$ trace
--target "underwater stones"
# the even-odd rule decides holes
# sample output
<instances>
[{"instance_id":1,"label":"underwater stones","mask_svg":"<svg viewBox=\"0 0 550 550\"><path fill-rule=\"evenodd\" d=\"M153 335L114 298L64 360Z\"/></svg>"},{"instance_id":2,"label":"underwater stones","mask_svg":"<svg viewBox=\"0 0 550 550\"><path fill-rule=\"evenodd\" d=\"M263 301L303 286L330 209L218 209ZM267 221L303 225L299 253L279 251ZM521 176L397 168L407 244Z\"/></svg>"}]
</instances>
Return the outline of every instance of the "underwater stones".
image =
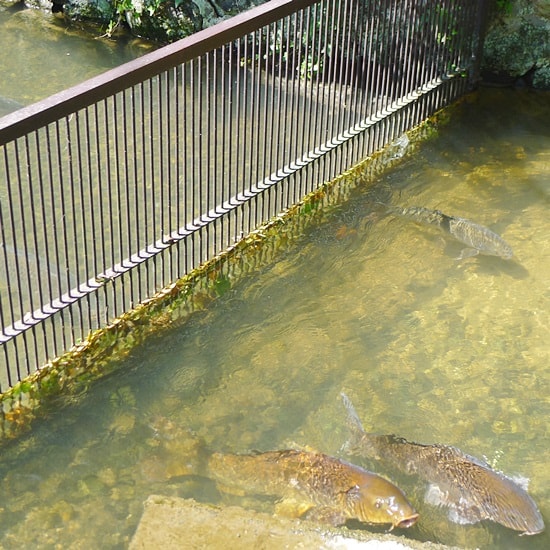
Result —
<instances>
[{"instance_id":1,"label":"underwater stones","mask_svg":"<svg viewBox=\"0 0 550 550\"><path fill-rule=\"evenodd\" d=\"M230 506L222 508L198 503L194 500L154 495L150 495L144 504L144 512L137 529L129 545L130 550L144 550L150 548L162 548L166 550L186 548L262 548L269 550L284 548L352 548L370 550L374 548L382 550L405 550L411 548L441 550L447 547L431 543L423 543L386 534L335 528L319 529L318 525L246 510L235 506Z\"/></svg>"}]
</instances>

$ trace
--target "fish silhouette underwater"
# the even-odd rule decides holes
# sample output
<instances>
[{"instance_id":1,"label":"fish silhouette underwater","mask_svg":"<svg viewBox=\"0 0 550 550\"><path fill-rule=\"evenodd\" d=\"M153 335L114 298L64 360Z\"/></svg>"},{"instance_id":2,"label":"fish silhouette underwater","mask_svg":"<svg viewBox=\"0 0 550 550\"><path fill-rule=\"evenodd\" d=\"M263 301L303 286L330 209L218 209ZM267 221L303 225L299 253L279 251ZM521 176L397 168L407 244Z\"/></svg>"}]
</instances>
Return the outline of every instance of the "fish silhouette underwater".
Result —
<instances>
[{"instance_id":1,"label":"fish silhouette underwater","mask_svg":"<svg viewBox=\"0 0 550 550\"><path fill-rule=\"evenodd\" d=\"M460 260L480 254L495 256L508 260L514 256L511 246L499 235L485 227L465 218L448 215L438 210L432 210L422 207L414 206L405 208L378 203L383 205L388 213L399 215L420 223L437 226L457 240L467 246L456 259Z\"/></svg>"},{"instance_id":2,"label":"fish silhouette underwater","mask_svg":"<svg viewBox=\"0 0 550 550\"><path fill-rule=\"evenodd\" d=\"M208 459L208 476L226 490L237 489L250 494L272 495L283 499L283 503L292 503L297 512L289 515L303 516L334 525L342 525L350 518L364 523L377 525L390 524L390 530L396 527L408 528L416 522L418 515L402 491L386 479L343 460L317 452L293 450L279 450L244 455L213 453Z\"/></svg>"},{"instance_id":3,"label":"fish silhouette underwater","mask_svg":"<svg viewBox=\"0 0 550 550\"><path fill-rule=\"evenodd\" d=\"M475 523L485 520L492 521L519 532L523 535L534 535L542 532L545 527L542 516L535 502L521 486L503 474L494 470L486 463L464 453L455 447L435 444L421 444L410 442L394 435L376 435L365 431L349 398L342 392L342 399L348 414L348 422L352 435L351 441L346 445L346 450L351 454L381 461L391 467L410 475L415 475L429 483L426 499L428 503L444 506L449 509L449 519L457 523Z\"/></svg>"},{"instance_id":4,"label":"fish silhouette underwater","mask_svg":"<svg viewBox=\"0 0 550 550\"><path fill-rule=\"evenodd\" d=\"M282 450L244 454L233 454L207 451L201 444L196 445L183 441L181 448L173 439L167 443L171 451L163 456L151 458L141 466L150 472L155 469L155 480L160 481L182 476L197 475L212 479L221 492L244 496L268 496L280 499L275 510L281 515L311 519L333 525L342 525L348 520L354 520L373 525L390 525L390 531L394 528L408 528L416 522L418 514L400 489L385 478L343 460L318 452L294 450ZM163 471L159 476L159 462ZM178 447L186 452L179 454ZM180 437L172 432L171 437Z\"/></svg>"}]
</instances>

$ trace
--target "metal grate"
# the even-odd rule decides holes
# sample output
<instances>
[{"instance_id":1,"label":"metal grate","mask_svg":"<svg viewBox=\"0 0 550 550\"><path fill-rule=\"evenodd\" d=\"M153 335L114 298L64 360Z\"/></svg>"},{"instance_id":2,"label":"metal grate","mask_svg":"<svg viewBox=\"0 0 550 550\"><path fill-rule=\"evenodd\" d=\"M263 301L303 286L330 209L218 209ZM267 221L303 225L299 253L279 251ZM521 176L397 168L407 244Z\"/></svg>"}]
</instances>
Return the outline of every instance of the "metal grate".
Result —
<instances>
[{"instance_id":1,"label":"metal grate","mask_svg":"<svg viewBox=\"0 0 550 550\"><path fill-rule=\"evenodd\" d=\"M328 180L386 144L468 90L475 78L475 60L480 38L480 2L447 0L315 1L275 0L8 116L0 120L0 393L8 389L51 359L227 247Z\"/></svg>"}]
</instances>

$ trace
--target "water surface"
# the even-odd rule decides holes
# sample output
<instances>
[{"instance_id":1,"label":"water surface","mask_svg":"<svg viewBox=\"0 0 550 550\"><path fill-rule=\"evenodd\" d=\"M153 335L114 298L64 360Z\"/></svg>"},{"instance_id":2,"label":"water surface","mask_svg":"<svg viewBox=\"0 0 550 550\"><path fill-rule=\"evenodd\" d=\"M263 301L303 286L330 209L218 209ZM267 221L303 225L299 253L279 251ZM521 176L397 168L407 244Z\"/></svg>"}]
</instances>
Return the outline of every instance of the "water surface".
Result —
<instances>
[{"instance_id":1,"label":"water surface","mask_svg":"<svg viewBox=\"0 0 550 550\"><path fill-rule=\"evenodd\" d=\"M15 6L10 8L0 8L0 76L0 117L21 107L38 101L142 55L154 47L149 43L135 38L120 36L116 40L100 36L100 28L81 29L78 24L59 19L53 14L34 9L22 9Z\"/></svg>"},{"instance_id":2,"label":"water surface","mask_svg":"<svg viewBox=\"0 0 550 550\"><path fill-rule=\"evenodd\" d=\"M342 389L349 394L368 431L397 434L415 442L451 444L511 475L524 477L548 524L550 513L548 454L549 383L550 227L547 216L550 199L550 96L519 91L483 90L477 99L464 102L452 122L415 154L380 177L373 187L361 186L346 203L332 210L329 221L307 231L297 246L234 287L206 311L148 341L127 360L122 370L97 384L88 394L37 424L29 435L3 449L0 465L0 547L124 548L134 532L148 494L176 495L219 504L236 504L272 513L272 503L222 494L204 478L181 477L163 481L150 461L173 436L201 439L208 448L232 453L308 446L336 455L345 441L344 414L338 397ZM473 548L548 548L549 534L526 538L495 524L459 525L449 522L443 512L422 503L422 491L409 479L400 480L421 512L421 521L403 535ZM515 250L514 260L481 256L457 262L462 246L435 229L383 214L374 199L405 206L418 205L469 218L501 234ZM184 450L176 441L171 447L176 455ZM377 471L378 464L363 464Z\"/></svg>"}]
</instances>

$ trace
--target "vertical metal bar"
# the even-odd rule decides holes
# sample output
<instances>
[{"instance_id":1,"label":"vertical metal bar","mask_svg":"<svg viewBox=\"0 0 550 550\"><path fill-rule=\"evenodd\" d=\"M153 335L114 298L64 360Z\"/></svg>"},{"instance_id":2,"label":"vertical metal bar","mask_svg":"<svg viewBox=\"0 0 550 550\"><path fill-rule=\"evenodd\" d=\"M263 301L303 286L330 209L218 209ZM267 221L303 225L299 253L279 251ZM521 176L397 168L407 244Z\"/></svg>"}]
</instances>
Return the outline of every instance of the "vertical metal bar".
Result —
<instances>
[{"instance_id":1,"label":"vertical metal bar","mask_svg":"<svg viewBox=\"0 0 550 550\"><path fill-rule=\"evenodd\" d=\"M151 125L155 130L153 142L151 148L152 205L153 233L150 238L149 242L154 242L158 239L164 239L165 193L164 187L169 183L165 178L164 139L164 129L168 122L164 115L166 104L164 100L163 90L166 73L161 73L152 82L151 97L149 102L151 121ZM160 290L163 286L164 260L164 254L154 255L153 268L153 287L148 292Z\"/></svg>"},{"instance_id":2,"label":"vertical metal bar","mask_svg":"<svg viewBox=\"0 0 550 550\"><path fill-rule=\"evenodd\" d=\"M346 4L347 12L347 22L345 27L344 48L343 57L345 62L345 66L343 76L344 89L342 91L343 96L339 107L341 132L346 131L349 127L355 125L348 122L352 119L352 107L353 91L356 80L356 64L357 60L356 43L356 35L358 22L357 18L359 6L351 0L347 0ZM341 173L356 162L353 149L356 140L352 140L346 147L345 153L340 156L340 162L338 172Z\"/></svg>"},{"instance_id":3,"label":"vertical metal bar","mask_svg":"<svg viewBox=\"0 0 550 550\"><path fill-rule=\"evenodd\" d=\"M205 81L201 93L205 100L204 112L205 116L203 139L205 150L205 180L199 183L205 187L205 193L207 209L213 206L217 206L216 200L215 177L213 173L215 169L214 163L216 159L212 157L212 139L214 130L212 124L213 111L212 98L213 69L210 53L204 55L205 65ZM206 231L208 242L204 253L208 254L215 248L216 238L216 225L212 223L209 227L213 232Z\"/></svg>"},{"instance_id":4,"label":"vertical metal bar","mask_svg":"<svg viewBox=\"0 0 550 550\"><path fill-rule=\"evenodd\" d=\"M144 98L144 111L146 117L148 130L148 135L144 134L143 144L145 165L147 166L146 171L149 175L149 181L144 189L144 193L147 198L148 206L144 214L144 219L147 220L144 244L155 242L157 235L157 207L156 202L158 195L155 171L155 165L159 162L158 143L159 137L156 131L157 129L155 123L156 114L155 101L158 96L158 91L159 75L147 80L147 94ZM140 301L156 289L158 282L157 267L158 257L154 256L153 261L144 263L147 269L147 284L142 291L140 297Z\"/></svg>"},{"instance_id":5,"label":"vertical metal bar","mask_svg":"<svg viewBox=\"0 0 550 550\"><path fill-rule=\"evenodd\" d=\"M37 367L33 364L81 338L93 327L99 326L205 259L313 189L316 181L334 176L361 154L368 154L461 93L474 76L475 58L468 81L455 78L340 147L339 154L331 151L313 165L295 173L226 214L216 206L243 193L270 174L289 169L289 163L339 138L342 132L376 110L383 114L389 105L451 69L469 65L481 45L482 14L487 3L398 1L364 2L322 0L288 13L279 21L248 29L244 34L177 67L164 69L119 95L80 108L41 131L2 147L10 206L0 205L2 249L0 260L11 290L0 293L0 318L4 326L22 321L30 328L4 347L4 357L15 358L15 366L6 368L9 385ZM87 281L127 258L142 250L147 261L117 280L117 285L90 292ZM164 253L154 247L158 238L191 224L197 218L205 224ZM76 301L45 324L40 310L67 292ZM14 247L13 259L5 247Z\"/></svg>"},{"instance_id":6,"label":"vertical metal bar","mask_svg":"<svg viewBox=\"0 0 550 550\"><path fill-rule=\"evenodd\" d=\"M327 7L327 32L325 42L325 54L328 58L324 81L324 85L327 91L326 98L328 108L325 122L326 124L324 131L325 139L329 139L334 136L335 94L336 81L335 77L336 69L336 49L338 46L339 32L338 25L340 24L339 7L338 3L332 2L330 6L330 11ZM332 155L328 155L325 161L325 177L328 179L333 171L333 159Z\"/></svg>"},{"instance_id":7,"label":"vertical metal bar","mask_svg":"<svg viewBox=\"0 0 550 550\"><path fill-rule=\"evenodd\" d=\"M246 125L247 85L247 71L246 67L247 57L247 45L246 36L242 39L237 41L236 56L236 61L238 65L236 89L236 103L237 107L236 114L234 146L235 148L235 160L236 180L239 190L244 190L247 186L244 169L246 161L245 152L244 154L246 135L245 131ZM242 215L242 231L246 233L249 226L250 228L250 220L245 218L245 211Z\"/></svg>"},{"instance_id":8,"label":"vertical metal bar","mask_svg":"<svg viewBox=\"0 0 550 550\"><path fill-rule=\"evenodd\" d=\"M344 106L343 102L345 97L347 84L347 66L348 62L347 57L349 50L344 50L344 45L346 42L346 36L349 36L350 28L348 5L348 1L342 1L339 3L338 18L338 23L335 53L338 57L338 62L335 66L335 100L333 122L333 130L332 135L337 136L344 131L343 122L343 114ZM339 155L339 159L335 159L334 176L343 171L343 155Z\"/></svg>"},{"instance_id":9,"label":"vertical metal bar","mask_svg":"<svg viewBox=\"0 0 550 550\"><path fill-rule=\"evenodd\" d=\"M24 298L21 286L22 281L26 282L30 289L29 268L26 264L27 260L26 232L24 225L17 227L16 224L15 216L11 216L11 232L14 249L14 254L16 273L19 274L17 283L18 313L17 313L22 320L26 312L24 308ZM11 182L8 182L8 193L10 197L10 204L13 204L21 214L17 223L18 226L24 221L22 199L21 195L22 189L22 177L21 170L23 163L20 158L19 148L19 142L15 142L16 181L18 182L15 192L11 193ZM19 244L17 240L17 235L21 236L23 241L21 244L22 251L19 250Z\"/></svg>"},{"instance_id":10,"label":"vertical metal bar","mask_svg":"<svg viewBox=\"0 0 550 550\"><path fill-rule=\"evenodd\" d=\"M37 168L38 190L36 194L39 214L33 212L37 225L40 225L40 234L42 238L42 243L38 243L38 227L34 232L34 246L37 251L38 269L39 276L38 287L40 302L39 306L41 310L43 305L52 301L52 279L50 253L49 245L47 235L47 212L45 202L45 195L44 191L47 184L44 178L44 172L41 160L40 137L38 131L34 133L34 141L33 148L35 152L35 156L34 163ZM42 347L46 356L48 358L55 347L51 348L47 336L44 323L41 323L42 335ZM43 263L45 264L41 270L40 265Z\"/></svg>"},{"instance_id":11,"label":"vertical metal bar","mask_svg":"<svg viewBox=\"0 0 550 550\"><path fill-rule=\"evenodd\" d=\"M114 203L119 200L118 181L119 150L117 121L118 117L117 102L117 95L104 102L104 114L103 125L105 129L106 160L106 208L108 219L104 221L108 228L107 233L109 237L106 241L108 248L108 253L104 255L104 263L102 271L114 265L123 258L116 249L121 246L120 225L116 223L117 213ZM118 298L116 290L112 288L111 299L105 299L104 314L104 322L108 323L109 319L119 315ZM113 131L110 130L113 123Z\"/></svg>"},{"instance_id":12,"label":"vertical metal bar","mask_svg":"<svg viewBox=\"0 0 550 550\"><path fill-rule=\"evenodd\" d=\"M125 166L123 144L126 124L123 100L124 95L118 94L112 98L112 111L110 119L105 121L106 127L113 123L113 138L106 137L109 143L113 139L114 150L112 170L109 164L108 179L110 183L109 188L109 216L111 220L110 231L113 241L111 245L111 260L113 265L125 259L124 250L125 233L123 229L123 223L124 203L122 199L122 191L121 172ZM119 316L124 310L124 298L119 296L118 292L113 291L113 306L112 316Z\"/></svg>"},{"instance_id":13,"label":"vertical metal bar","mask_svg":"<svg viewBox=\"0 0 550 550\"><path fill-rule=\"evenodd\" d=\"M136 184L137 180L135 170L136 155L131 153L136 151L132 148L134 141L130 138L135 120L133 113L133 95L135 91L135 86L120 95L121 103L121 108L123 119L123 133L121 141L123 163L119 172L119 176L125 199L125 205L124 212L121 207L121 243L125 241L125 243L121 249L121 259L131 255L132 247L132 226L131 219L132 199L135 192ZM134 304L135 288L135 269L129 272L128 283L129 305ZM129 254L123 255L122 250L127 250Z\"/></svg>"},{"instance_id":14,"label":"vertical metal bar","mask_svg":"<svg viewBox=\"0 0 550 550\"><path fill-rule=\"evenodd\" d=\"M290 153L292 146L292 134L288 124L289 120L289 95L290 67L289 56L291 51L290 36L290 21L289 17L285 17L281 22L280 55L279 61L282 67L279 82L280 108L278 111L280 113L279 140L277 163L278 167L284 167L288 158L290 158ZM277 193L278 205L279 203L283 209L288 202L288 197L283 186Z\"/></svg>"},{"instance_id":15,"label":"vertical metal bar","mask_svg":"<svg viewBox=\"0 0 550 550\"><path fill-rule=\"evenodd\" d=\"M209 183L212 187L212 191L211 195L213 203L216 207L216 212L221 215L222 211L217 207L224 201L223 191L220 187L219 169L220 163L220 157L218 147L218 136L221 128L218 124L218 107L216 99L221 91L219 87L219 69L218 50L214 50L209 54L210 74L208 92L209 110L208 133L208 145L209 143L208 155L210 166L210 172ZM224 217L220 217L220 228L214 225L214 254L222 250L227 246L224 236Z\"/></svg>"},{"instance_id":16,"label":"vertical metal bar","mask_svg":"<svg viewBox=\"0 0 550 550\"><path fill-rule=\"evenodd\" d=\"M312 148L312 126L311 122L313 86L313 70L312 61L313 37L311 28L312 22L312 9L309 8L304 11L301 21L301 32L304 51L304 58L301 78L304 82L303 89L303 106L301 110L302 118L301 116L302 151L310 151Z\"/></svg>"},{"instance_id":17,"label":"vertical metal bar","mask_svg":"<svg viewBox=\"0 0 550 550\"><path fill-rule=\"evenodd\" d=\"M155 217L155 231L150 242L154 242L158 240L165 242L165 221L168 203L166 197L170 187L170 181L167 174L166 149L165 131L169 126L169 120L165 113L169 107L169 96L165 96L165 91L168 86L167 79L167 72L158 75L154 89L153 97L151 98L152 120L155 125L158 143L157 148L158 157L152 156L152 171L154 179L154 192L153 197ZM160 290L164 285L167 255L158 253L155 257L155 283L153 292Z\"/></svg>"},{"instance_id":18,"label":"vertical metal bar","mask_svg":"<svg viewBox=\"0 0 550 550\"><path fill-rule=\"evenodd\" d=\"M12 236L15 255L15 262L18 280L17 288L19 312L20 318L24 320L25 316L25 301L23 291L21 287L21 282L24 281L30 290L30 270L28 264L28 254L27 237L24 222L25 222L24 203L22 194L23 180L21 169L24 166L21 160L20 151L21 140L17 140L15 144L16 178L18 192L11 194L11 199L20 214L20 232L17 231L13 218L12 219ZM24 359L23 363L25 375L29 375L30 371L28 360L29 354L28 336L26 332L23 335L23 355ZM22 257L19 262L20 252L19 245L22 245ZM21 235L23 241L18 243L17 235ZM18 370L18 380L21 380L21 370ZM21 276L24 272L25 276ZM24 142L27 141L25 137Z\"/></svg>"},{"instance_id":19,"label":"vertical metal bar","mask_svg":"<svg viewBox=\"0 0 550 550\"><path fill-rule=\"evenodd\" d=\"M376 42L373 45L373 70L371 79L374 102L373 103L372 111L376 113L386 106L387 100L382 94L384 93L384 75L382 71L382 62L381 57L384 44L384 24L383 13L386 7L386 2L373 6L373 18L376 22L373 31L373 35ZM373 151L380 149L380 125L376 125L373 130L370 150Z\"/></svg>"},{"instance_id":20,"label":"vertical metal bar","mask_svg":"<svg viewBox=\"0 0 550 550\"><path fill-rule=\"evenodd\" d=\"M60 223L59 231L57 232L56 247L58 251L59 257L63 262L59 271L59 296L62 296L62 289L71 289L69 252L67 244L68 222L66 198L69 193L65 194L63 191L66 186L66 171L62 169L64 165L61 152L61 121L57 121L53 126L48 127L48 150L51 154L53 150L57 155L56 161L57 173L57 178L51 181L58 181L57 192L52 189L51 196L52 205L58 203L61 211L59 216L56 217ZM63 329L63 345L66 350L72 342L67 339L67 333L72 333L72 327L74 319L72 309L70 309L67 314L63 313L68 318L67 329ZM67 147L70 147L70 142L67 142ZM51 137L50 128L54 135ZM70 149L68 153L70 159Z\"/></svg>"},{"instance_id":21,"label":"vertical metal bar","mask_svg":"<svg viewBox=\"0 0 550 550\"><path fill-rule=\"evenodd\" d=\"M93 172L94 152L92 146L94 142L93 135L97 143L99 129L97 125L97 103L84 110L83 126L78 134L79 148L78 146L79 159L78 164L80 172L80 196L81 200L80 209L75 203L72 213L74 221L74 238L76 243L79 236L83 244L87 261L85 265L86 269L82 280L79 276L79 288L83 281L87 281L100 271L95 240L98 234L96 209L100 208L93 194L92 183L94 177ZM88 295L85 301L85 316L86 326L81 322L81 333L84 333L91 328L93 324L92 297ZM82 228L78 227L78 218L77 214L81 214ZM90 120L90 111L93 111L93 126ZM75 261L78 266L78 256L75 250ZM87 168L87 175L82 168ZM91 243L87 237L92 236ZM96 308L96 318L99 313ZM97 148L95 153L98 154Z\"/></svg>"},{"instance_id":22,"label":"vertical metal bar","mask_svg":"<svg viewBox=\"0 0 550 550\"><path fill-rule=\"evenodd\" d=\"M387 99L388 104L392 103L397 97L394 89L395 75L396 52L396 46L394 42L394 34L397 24L397 16L398 8L396 4L392 2L388 6L388 14L385 21L384 45L386 52L384 59L384 74L383 83L384 95ZM378 147L380 148L386 145L390 141L391 129L391 118L383 121L381 137Z\"/></svg>"},{"instance_id":23,"label":"vertical metal bar","mask_svg":"<svg viewBox=\"0 0 550 550\"><path fill-rule=\"evenodd\" d=\"M169 244L168 234L172 225L171 220L171 193L172 185L171 156L172 106L170 78L170 71L168 70L159 75L159 89L158 126L161 160L160 173L157 174L161 200L161 206L159 210L159 216L158 239L161 239L163 244ZM173 253L173 249L169 249L166 253L159 254L160 264L159 276L161 289L165 286L167 281L171 281L171 260Z\"/></svg>"},{"instance_id":24,"label":"vertical metal bar","mask_svg":"<svg viewBox=\"0 0 550 550\"><path fill-rule=\"evenodd\" d=\"M247 89L248 100L246 104L246 120L244 136L246 156L245 168L246 174L246 179L249 185L253 184L255 180L254 162L256 145L254 138L255 132L254 125L255 105L254 105L256 82L256 54L257 40L258 36L256 32L252 32L247 36L246 45L247 50L246 61L248 82ZM250 214L250 227L257 225L258 215L258 204L256 199L251 203Z\"/></svg>"},{"instance_id":25,"label":"vertical metal bar","mask_svg":"<svg viewBox=\"0 0 550 550\"><path fill-rule=\"evenodd\" d=\"M169 202L169 214L168 216L169 224L164 231L171 233L174 228L180 227L179 214L178 210L180 198L180 187L181 183L180 160L181 149L180 142L181 138L180 131L180 92L179 67L174 67L171 73L173 83L171 87L167 85L167 96L166 100L170 101L171 111L166 112L170 123L168 137L168 141L171 145L168 155L170 189ZM172 246L170 249L170 281L174 281L184 274L179 271L180 246Z\"/></svg>"},{"instance_id":26,"label":"vertical metal bar","mask_svg":"<svg viewBox=\"0 0 550 550\"><path fill-rule=\"evenodd\" d=\"M316 100L311 125L314 132L313 140L317 145L319 141L324 140L326 136L323 134L324 120L326 111L325 107L325 90L324 81L326 56L323 51L323 44L327 43L322 39L326 36L328 24L325 13L326 9L325 3L321 2L320 4L316 4L314 8L314 20L317 30L314 34L315 37L314 42L315 47L312 51L312 59L317 59L317 67L315 73L314 92Z\"/></svg>"},{"instance_id":27,"label":"vertical metal bar","mask_svg":"<svg viewBox=\"0 0 550 550\"><path fill-rule=\"evenodd\" d=\"M69 182L60 190L63 194L68 187L67 200L67 214L68 218L67 233L64 237L67 259L68 275L76 275L77 292L81 290L81 281L86 280L88 273L88 266L91 256L88 250L88 243L85 239L80 243L79 234L86 234L87 228L85 224L85 218L87 211L84 195L83 184L84 180L83 171L85 164L82 158L81 131L81 112L77 112L74 116L74 123L76 127L76 136L73 144L73 138L71 134L70 119L65 120L65 126L67 145L66 154L67 158ZM84 330L82 323L83 318L82 311L82 303L80 300L77 306L80 325L80 331L75 333L76 313L71 328L72 343L78 339L78 334ZM77 212L81 216L82 232L78 232ZM68 280L69 293L73 291L73 284ZM77 249L82 256L82 263L78 261ZM87 141L87 132L85 128L84 133Z\"/></svg>"},{"instance_id":28,"label":"vertical metal bar","mask_svg":"<svg viewBox=\"0 0 550 550\"><path fill-rule=\"evenodd\" d=\"M138 88L139 92L137 99L135 112L136 116L133 131L136 142L136 170L135 213L135 235L136 241L134 249L140 250L144 243L147 243L149 224L148 216L149 208L147 197L148 182L147 163L147 155L146 136L150 135L147 128L146 104L145 100L147 80L141 83ZM137 289L136 302L140 301L141 297L144 293L144 289L148 287L149 283L149 270L146 264L143 270L138 270L138 284ZM139 127L136 125L139 121Z\"/></svg>"},{"instance_id":29,"label":"vertical metal bar","mask_svg":"<svg viewBox=\"0 0 550 550\"><path fill-rule=\"evenodd\" d=\"M268 162L268 148L271 143L269 136L271 131L269 123L269 113L273 114L272 105L271 89L269 77L270 73L270 58L269 54L270 32L271 27L266 25L261 35L261 39L264 45L264 52L262 56L263 61L263 101L261 122L259 122L260 126L261 151L258 156L259 173L267 176L271 171ZM264 204L266 204L266 210L262 214L264 220L268 211L271 211L272 207L270 201L270 193L264 193ZM258 86L262 86L261 82Z\"/></svg>"},{"instance_id":30,"label":"vertical metal bar","mask_svg":"<svg viewBox=\"0 0 550 550\"><path fill-rule=\"evenodd\" d=\"M267 27L266 34L266 82L265 80L266 92L269 98L266 104L266 128L270 128L266 133L265 157L266 173L271 175L276 169L276 150L278 139L276 123L277 119L275 110L279 95L279 88L276 84L277 80L277 57L276 53L278 23L273 23ZM272 188L267 191L267 198L271 209L276 208L276 202Z\"/></svg>"},{"instance_id":31,"label":"vertical metal bar","mask_svg":"<svg viewBox=\"0 0 550 550\"><path fill-rule=\"evenodd\" d=\"M93 203L97 203L97 212L95 216L97 220L96 226L93 236L98 235L95 231L99 231L99 242L94 238L94 244L96 263L92 277L101 273L110 265L107 260L108 234L106 230L108 222L105 215L105 190L109 191L110 181L105 176L105 170L110 165L109 154L109 139L102 140L101 138L108 138L108 126L105 119L107 108L106 99L94 106L93 115L96 139L90 151L89 165L92 166L92 159L96 159L95 177L92 171L88 183L91 191L90 195ZM90 328L96 328L109 321L104 314L96 293L95 308L95 324ZM101 109L104 114L104 124L101 124ZM105 286L98 292L105 293ZM98 193L92 193L95 186Z\"/></svg>"},{"instance_id":32,"label":"vertical metal bar","mask_svg":"<svg viewBox=\"0 0 550 550\"><path fill-rule=\"evenodd\" d=\"M349 17L346 31L346 45L345 49L346 71L346 100L342 115L342 125L343 129L352 127L357 122L355 115L357 84L358 72L358 53L357 49L359 37L363 37L363 30L360 25L359 20L359 15L363 7L363 3L352 3L353 5L349 9ZM354 152L357 140L353 140L348 147L348 158L341 154L340 172L358 160Z\"/></svg>"},{"instance_id":33,"label":"vertical metal bar","mask_svg":"<svg viewBox=\"0 0 550 550\"><path fill-rule=\"evenodd\" d=\"M189 111L191 102L188 96L188 64L182 64L181 69L182 73L181 77L182 87L181 108L183 112L183 117L181 122L182 128L182 146L181 157L183 164L181 188L182 188L181 201L178 205L184 206L179 208L179 214L180 226L185 225L187 228L189 207L191 203L188 191L192 176L191 171L191 164L188 159L190 158L190 153L188 145L189 141ZM186 274L189 270L189 256L187 246L187 240L184 240L185 244L183 256L183 269Z\"/></svg>"},{"instance_id":34,"label":"vertical metal bar","mask_svg":"<svg viewBox=\"0 0 550 550\"><path fill-rule=\"evenodd\" d=\"M205 129L205 125L203 117L204 113L204 96L203 91L205 87L203 83L203 56L198 58L196 83L197 87L197 113L193 113L198 119L198 131L196 136L197 148L197 166L196 179L193 186L199 191L199 199L198 203L201 214L201 220L206 221L205 214L207 210L207 197L205 192L203 164L209 160L204 158L203 147ZM199 263L206 259L205 250L208 246L208 232L203 232L200 234L205 236L200 239L200 254Z\"/></svg>"},{"instance_id":35,"label":"vertical metal bar","mask_svg":"<svg viewBox=\"0 0 550 550\"><path fill-rule=\"evenodd\" d=\"M411 21L408 17L408 8L406 0L399 3L395 8L395 17L393 25L394 29L392 35L394 56L392 82L392 98L396 99L403 96L403 91L406 87L406 73L408 64L405 50L407 33L411 25ZM401 134L401 128L406 112L402 111L391 117L387 139L388 144Z\"/></svg>"},{"instance_id":36,"label":"vertical metal bar","mask_svg":"<svg viewBox=\"0 0 550 550\"><path fill-rule=\"evenodd\" d=\"M252 59L252 65L254 69L254 78L253 82L254 90L253 110L254 108L253 121L251 128L251 141L253 146L251 149L254 153L251 163L253 167L252 181L258 181L263 178L264 174L261 164L261 153L265 139L265 126L261 115L265 108L265 90L262 90L262 77L263 43L264 41L262 28L254 33L254 47ZM259 225L262 221L270 217L268 212L264 208L264 200L263 195L260 198L260 203L256 210L255 225Z\"/></svg>"},{"instance_id":37,"label":"vertical metal bar","mask_svg":"<svg viewBox=\"0 0 550 550\"><path fill-rule=\"evenodd\" d=\"M2 303L0 313L3 325L3 327L12 323L16 319L15 315L13 299L9 291L11 287L10 266L8 259L8 252L7 235L9 230L13 236L13 204L11 200L11 180L10 161L8 153L8 148L6 145L3 156L5 168L6 194L8 200L0 202L0 236L2 240L2 254L6 277L6 289L8 293L6 297L7 307ZM15 381L12 376L12 372L10 368L6 368L6 373L7 383L9 387L21 379L20 363L17 359L15 362ZM9 367L9 357L6 344L4 344L6 363L6 367ZM5 204L8 210L8 220L5 220L4 209ZM15 259L17 264L17 255L14 247ZM5 229L9 227L8 231Z\"/></svg>"},{"instance_id":38,"label":"vertical metal bar","mask_svg":"<svg viewBox=\"0 0 550 550\"><path fill-rule=\"evenodd\" d=\"M272 75L274 84L274 115L272 128L273 132L272 153L271 157L272 161L271 172L274 172L280 165L281 151L283 148L282 137L284 134L283 117L286 115L282 109L282 86L284 57L282 40L284 32L283 19L274 24L275 34L274 39L272 63L273 63L273 71ZM278 205L278 191L273 190L272 195L274 203Z\"/></svg>"},{"instance_id":39,"label":"vertical metal bar","mask_svg":"<svg viewBox=\"0 0 550 550\"><path fill-rule=\"evenodd\" d=\"M233 88L232 77L233 73L232 44L222 46L220 53L221 77L220 83L221 93L221 127L219 133L221 140L220 167L222 179L221 180L222 185L227 191L229 197L233 196L232 189L233 185L232 178L231 131L232 117L232 107L233 101L232 92ZM236 223L234 223L234 217L231 213L226 219L227 237L229 242L237 240L237 234Z\"/></svg>"},{"instance_id":40,"label":"vertical metal bar","mask_svg":"<svg viewBox=\"0 0 550 550\"><path fill-rule=\"evenodd\" d=\"M304 152L304 142L303 135L305 130L302 117L304 109L304 78L303 73L305 65L303 25L304 15L302 11L298 11L292 15L293 42L298 45L293 53L292 60L291 79L292 79L290 116L292 125L293 149L290 158L294 160L300 157ZM303 195L300 183L292 175L285 184L288 189L288 197L286 208L297 202ZM287 158L287 163L291 159Z\"/></svg>"},{"instance_id":41,"label":"vertical metal bar","mask_svg":"<svg viewBox=\"0 0 550 550\"><path fill-rule=\"evenodd\" d=\"M199 121L197 119L197 110L198 101L196 88L197 72L196 64L200 62L200 58L197 63L193 60L189 62L190 72L190 110L189 114L190 118L190 127L191 133L190 137L191 149L191 153L188 159L196 159L190 164L191 168L188 186L192 194L191 199L192 210L191 211L191 219L195 217L200 205L200 199L197 197L198 191L195 185L195 181L200 181L200 164L202 161L197 145L197 137L200 133ZM200 105L198 111L200 113Z\"/></svg>"},{"instance_id":42,"label":"vertical metal bar","mask_svg":"<svg viewBox=\"0 0 550 550\"><path fill-rule=\"evenodd\" d=\"M181 169L183 150L181 142L183 138L181 131L182 123L182 109L181 96L183 84L182 79L182 66L176 66L173 71L174 87L172 98L174 102L174 111L170 117L173 122L173 132L170 134L174 148L173 152L174 158L170 160L174 163L173 172L173 192L171 209L172 215L171 230L182 226L181 210L182 192L181 194L183 173ZM181 246L173 246L175 259L173 261L172 280L175 280L185 274L181 268Z\"/></svg>"}]
</instances>

